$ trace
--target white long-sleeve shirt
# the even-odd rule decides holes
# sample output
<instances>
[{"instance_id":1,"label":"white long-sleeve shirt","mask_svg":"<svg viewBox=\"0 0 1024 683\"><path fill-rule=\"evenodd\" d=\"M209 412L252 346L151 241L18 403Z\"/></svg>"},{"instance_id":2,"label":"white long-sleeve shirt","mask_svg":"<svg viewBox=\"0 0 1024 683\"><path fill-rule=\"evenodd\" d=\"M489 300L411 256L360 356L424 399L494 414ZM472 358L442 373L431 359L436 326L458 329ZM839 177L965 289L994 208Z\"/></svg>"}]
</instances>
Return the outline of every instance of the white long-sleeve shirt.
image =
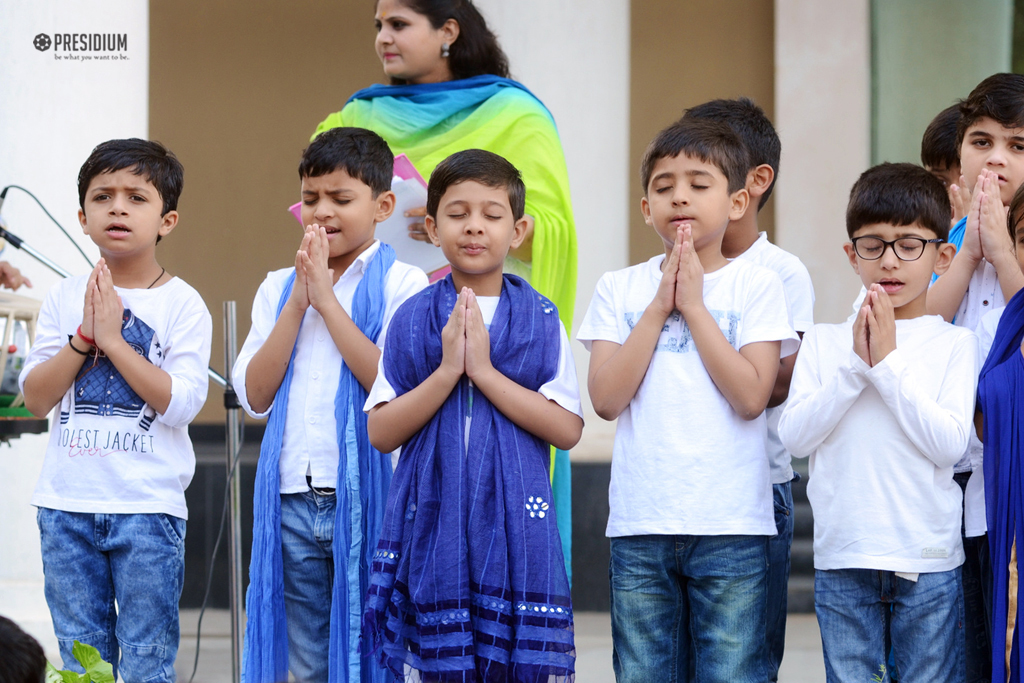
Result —
<instances>
[{"instance_id":1,"label":"white long-sleeve shirt","mask_svg":"<svg viewBox=\"0 0 1024 683\"><path fill-rule=\"evenodd\" d=\"M323 319L312 306L306 310L295 344L296 349L280 457L280 493L289 494L309 490L306 475L310 475L313 487L337 487L339 451L335 413L335 398L341 374L342 356L331 336ZM249 402L246 386L246 377L251 360L268 338L277 320L277 307L293 267L270 272L257 292L252 309L252 326L234 365L233 384L241 406L252 418L268 417L274 403L263 412L255 412ZM397 308L414 294L427 286L427 276L418 268L396 260L385 278L383 327L376 343L383 349L387 328ZM368 264L379 248L379 240L358 256L335 283L333 290L344 310L351 315L354 294ZM361 410L361 404L351 409Z\"/></svg>"},{"instance_id":2,"label":"white long-sleeve shirt","mask_svg":"<svg viewBox=\"0 0 1024 683\"><path fill-rule=\"evenodd\" d=\"M953 479L953 467L966 449L972 424L978 369L978 342L973 332L944 322L938 315L896 321L897 349L871 368L853 352L851 321L836 325L817 325L805 336L796 364L787 405L780 421L779 436L794 457L810 457L808 492L814 515L814 560L816 569L862 568L913 573L945 571L961 565L964 558L960 534L962 493Z\"/></svg>"}]
</instances>

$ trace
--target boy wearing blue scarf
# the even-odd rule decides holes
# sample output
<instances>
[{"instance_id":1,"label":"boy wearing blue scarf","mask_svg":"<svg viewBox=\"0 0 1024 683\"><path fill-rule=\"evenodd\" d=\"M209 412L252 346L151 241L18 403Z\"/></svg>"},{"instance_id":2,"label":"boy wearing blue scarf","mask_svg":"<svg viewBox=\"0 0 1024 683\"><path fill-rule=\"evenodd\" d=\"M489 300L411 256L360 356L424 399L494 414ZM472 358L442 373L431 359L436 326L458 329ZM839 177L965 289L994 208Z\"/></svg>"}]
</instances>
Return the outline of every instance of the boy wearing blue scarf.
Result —
<instances>
[{"instance_id":1,"label":"boy wearing blue scarf","mask_svg":"<svg viewBox=\"0 0 1024 683\"><path fill-rule=\"evenodd\" d=\"M502 157L482 150L469 150L451 155L434 169L428 185L426 231L451 264L452 274L404 303L393 319L375 383L366 403L370 441L383 452L402 447L373 564L364 625L367 641L394 675L402 679L411 667L426 681L516 681L567 680L575 671L571 602L547 470L550 445L567 450L579 441L583 424L574 367L566 333L554 305L519 277L502 273L505 256L525 239L524 186L518 170Z\"/></svg>"},{"instance_id":2,"label":"boy wearing blue scarf","mask_svg":"<svg viewBox=\"0 0 1024 683\"><path fill-rule=\"evenodd\" d=\"M274 683L287 680L289 667L299 682L386 681L390 677L359 654L359 625L368 572L368 560L375 546L391 476L390 454L373 449L366 436L366 421L361 408L374 381L388 323L400 304L427 285L426 275L419 269L396 261L391 247L374 239L375 226L392 214L396 197L390 192L394 156L383 139L369 130L339 127L317 136L304 151L299 168L305 230L293 267L269 273L253 301L252 326L234 367L235 389L241 404L252 417L269 417L260 455L254 502L254 527L243 672L247 683Z\"/></svg>"},{"instance_id":3,"label":"boy wearing blue scarf","mask_svg":"<svg viewBox=\"0 0 1024 683\"><path fill-rule=\"evenodd\" d=\"M1017 540L1024 530L1024 506L1022 502L1022 447L1024 443L1024 431L1020 415L1021 399L1024 393L1024 295L1018 291L1005 306L987 313L982 319L978 331L981 357L985 359L980 375L978 409L983 418L983 430L986 507L994 587L991 657L993 680L1020 681L1020 630L1018 626L1019 594L1019 559L1022 555ZM1024 273L1024 187L1018 189L1011 201L1007 218L1008 232L1013 242L1015 258L1019 269Z\"/></svg>"}]
</instances>

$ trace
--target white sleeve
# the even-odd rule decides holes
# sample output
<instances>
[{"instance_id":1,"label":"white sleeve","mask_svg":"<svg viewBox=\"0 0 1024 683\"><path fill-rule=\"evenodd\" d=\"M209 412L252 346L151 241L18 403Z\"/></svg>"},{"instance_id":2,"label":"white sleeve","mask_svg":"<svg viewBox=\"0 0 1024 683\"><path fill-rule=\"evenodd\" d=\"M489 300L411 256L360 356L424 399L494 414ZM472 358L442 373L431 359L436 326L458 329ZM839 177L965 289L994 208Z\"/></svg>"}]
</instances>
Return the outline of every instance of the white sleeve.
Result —
<instances>
[{"instance_id":1,"label":"white sleeve","mask_svg":"<svg viewBox=\"0 0 1024 683\"><path fill-rule=\"evenodd\" d=\"M363 407L364 412L369 413L372 408L382 403L386 403L393 400L397 397L397 393L387 380L384 369L384 355L382 353L378 361L378 366L376 378L368 393L368 397Z\"/></svg>"},{"instance_id":2,"label":"white sleeve","mask_svg":"<svg viewBox=\"0 0 1024 683\"><path fill-rule=\"evenodd\" d=\"M546 398L553 401L568 411L583 417L580 399L579 387L574 359L572 355L568 337L563 324L559 320L560 347L558 369L554 378L540 387L538 392Z\"/></svg>"},{"instance_id":3,"label":"white sleeve","mask_svg":"<svg viewBox=\"0 0 1024 683\"><path fill-rule=\"evenodd\" d=\"M283 290L276 287L272 272L267 277L260 286L253 302L250 331L236 359L232 372L232 383L239 402L247 414L254 418L265 418L271 411L273 403L263 412L255 412L248 401L246 386L246 375L249 363L268 338L276 322L276 306Z\"/></svg>"},{"instance_id":4,"label":"white sleeve","mask_svg":"<svg viewBox=\"0 0 1024 683\"><path fill-rule=\"evenodd\" d=\"M382 329L378 336L377 343L378 348L383 349L385 343L387 330L396 311L404 302L428 286L428 279L425 273L420 269L397 261L390 270L385 289L386 303ZM400 264L405 267L400 270L395 267Z\"/></svg>"},{"instance_id":5,"label":"white sleeve","mask_svg":"<svg viewBox=\"0 0 1024 683\"><path fill-rule=\"evenodd\" d=\"M795 331L802 333L809 331L813 325L814 294L813 285L809 272L802 262L794 256L790 268L784 273L780 273L782 279L791 318L791 323Z\"/></svg>"},{"instance_id":6,"label":"white sleeve","mask_svg":"<svg viewBox=\"0 0 1024 683\"><path fill-rule=\"evenodd\" d=\"M193 294L179 319L171 322L169 329L172 335L169 343L164 348L164 358L161 368L171 376L171 399L165 412L156 418L173 429L186 426L196 417L206 401L209 386L208 371L212 339L212 318L205 304L198 294Z\"/></svg>"},{"instance_id":7,"label":"white sleeve","mask_svg":"<svg viewBox=\"0 0 1024 683\"><path fill-rule=\"evenodd\" d=\"M998 325L1005 307L1001 307L985 314L982 318L978 327L977 332L979 344L979 362L983 365L987 358L993 344Z\"/></svg>"},{"instance_id":8,"label":"white sleeve","mask_svg":"<svg viewBox=\"0 0 1024 683\"><path fill-rule=\"evenodd\" d=\"M862 370L868 366L853 351L851 338L849 351L847 357L829 378L819 377L819 367L816 329L812 328L805 336L793 372L789 396L779 422L778 433L783 446L795 457L808 457L829 436L868 384Z\"/></svg>"},{"instance_id":9,"label":"white sleeve","mask_svg":"<svg viewBox=\"0 0 1024 683\"><path fill-rule=\"evenodd\" d=\"M791 326L788 305L779 305L787 303L786 296L781 280L776 273L761 267L758 276L750 279L741 319L737 349L752 343L771 341L782 341L780 356L786 357L796 352L799 346L799 338Z\"/></svg>"},{"instance_id":10,"label":"white sleeve","mask_svg":"<svg viewBox=\"0 0 1024 683\"><path fill-rule=\"evenodd\" d=\"M54 357L68 341L66 333L62 333L60 324L61 318L60 284L51 288L44 299L37 319L35 339L25 360L23 368L19 376L19 388L23 393L26 379L35 367Z\"/></svg>"},{"instance_id":11,"label":"white sleeve","mask_svg":"<svg viewBox=\"0 0 1024 683\"><path fill-rule=\"evenodd\" d=\"M968 446L973 417L978 375L978 352L977 339L974 334L965 335L955 342L937 399L933 399L920 388L899 349L894 350L866 373L910 441L938 467L952 467L962 458Z\"/></svg>"},{"instance_id":12,"label":"white sleeve","mask_svg":"<svg viewBox=\"0 0 1024 683\"><path fill-rule=\"evenodd\" d=\"M625 340L621 337L616 312L614 284L612 278L614 273L605 273L598 282L586 313L577 332L577 339L590 351L592 341L596 340L613 342L621 345Z\"/></svg>"}]
</instances>

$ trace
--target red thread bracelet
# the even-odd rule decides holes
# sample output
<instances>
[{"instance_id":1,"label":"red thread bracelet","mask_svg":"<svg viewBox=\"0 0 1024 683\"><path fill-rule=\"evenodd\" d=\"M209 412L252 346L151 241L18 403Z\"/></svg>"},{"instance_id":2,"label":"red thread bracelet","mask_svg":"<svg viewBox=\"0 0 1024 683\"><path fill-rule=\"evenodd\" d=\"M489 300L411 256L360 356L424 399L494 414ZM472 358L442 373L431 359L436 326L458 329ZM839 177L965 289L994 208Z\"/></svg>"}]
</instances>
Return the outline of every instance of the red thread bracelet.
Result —
<instances>
[{"instance_id":1,"label":"red thread bracelet","mask_svg":"<svg viewBox=\"0 0 1024 683\"><path fill-rule=\"evenodd\" d=\"M92 346L96 346L95 340L90 338L85 335L82 331L81 325L79 325L77 329L76 334L85 341Z\"/></svg>"}]
</instances>

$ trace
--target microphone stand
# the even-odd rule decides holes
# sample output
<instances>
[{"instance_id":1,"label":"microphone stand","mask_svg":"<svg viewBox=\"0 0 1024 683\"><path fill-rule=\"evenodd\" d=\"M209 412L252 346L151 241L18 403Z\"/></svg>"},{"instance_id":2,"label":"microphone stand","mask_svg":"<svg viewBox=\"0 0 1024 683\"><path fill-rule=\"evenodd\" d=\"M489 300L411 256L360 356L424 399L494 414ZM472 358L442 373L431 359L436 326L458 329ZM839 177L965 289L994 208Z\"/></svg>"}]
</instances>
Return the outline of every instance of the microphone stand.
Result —
<instances>
[{"instance_id":1,"label":"microphone stand","mask_svg":"<svg viewBox=\"0 0 1024 683\"><path fill-rule=\"evenodd\" d=\"M67 278L72 274L65 270L48 258L27 244L23 240L7 230L1 221L0 223L0 238L5 240L17 249L22 250L47 267L62 277Z\"/></svg>"}]
</instances>

